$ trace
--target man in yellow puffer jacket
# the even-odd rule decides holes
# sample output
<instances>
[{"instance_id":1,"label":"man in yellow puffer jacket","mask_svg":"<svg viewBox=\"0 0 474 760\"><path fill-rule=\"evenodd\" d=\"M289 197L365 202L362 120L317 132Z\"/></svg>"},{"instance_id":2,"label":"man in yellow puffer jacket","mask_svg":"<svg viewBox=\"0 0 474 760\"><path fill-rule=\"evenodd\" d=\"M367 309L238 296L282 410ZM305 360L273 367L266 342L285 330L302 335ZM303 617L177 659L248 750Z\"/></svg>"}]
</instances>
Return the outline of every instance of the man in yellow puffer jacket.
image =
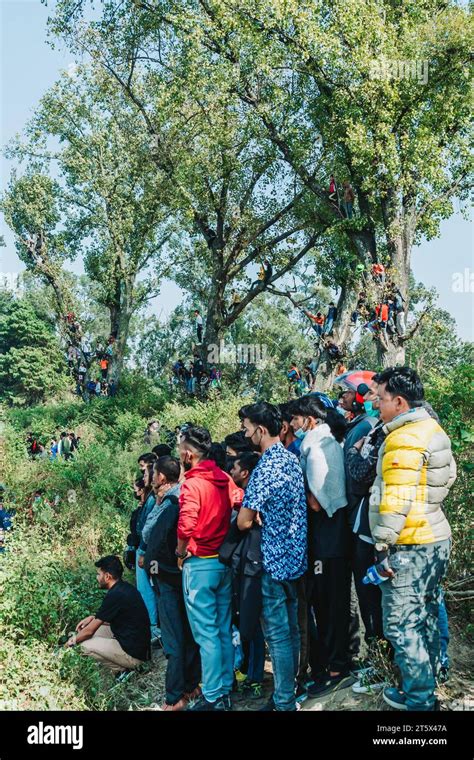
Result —
<instances>
[{"instance_id":1,"label":"man in yellow puffer jacket","mask_svg":"<svg viewBox=\"0 0 474 760\"><path fill-rule=\"evenodd\" d=\"M451 529L441 506L456 476L456 467L451 451L450 440L437 421L431 417L423 406L424 390L417 372L407 367L394 367L381 372L378 379L378 401L386 438L379 451L377 475L371 490L369 513L370 526L379 562L386 560L388 581L381 583L384 634L394 647L395 658L402 675L402 690L387 688L384 692L384 700L397 710L432 710L436 708L435 690L439 664L438 612L440 597L440 583L446 572L451 544Z\"/></svg>"}]
</instances>

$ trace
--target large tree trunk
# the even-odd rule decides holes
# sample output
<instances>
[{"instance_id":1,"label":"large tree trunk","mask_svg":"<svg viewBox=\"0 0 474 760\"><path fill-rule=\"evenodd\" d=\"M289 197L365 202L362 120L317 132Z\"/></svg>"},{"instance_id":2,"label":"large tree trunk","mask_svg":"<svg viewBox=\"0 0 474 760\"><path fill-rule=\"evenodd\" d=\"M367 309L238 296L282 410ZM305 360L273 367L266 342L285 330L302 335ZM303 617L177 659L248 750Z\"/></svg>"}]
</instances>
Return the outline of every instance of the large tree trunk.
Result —
<instances>
[{"instance_id":1,"label":"large tree trunk","mask_svg":"<svg viewBox=\"0 0 474 760\"><path fill-rule=\"evenodd\" d=\"M124 364L125 355L129 333L130 326L130 322L133 312L133 306L131 296L132 285L121 280L119 284L117 290L118 297L116 302L108 305L110 313L110 333L115 339L113 346L113 351L108 370L108 382L113 379L117 388L119 386Z\"/></svg>"},{"instance_id":2,"label":"large tree trunk","mask_svg":"<svg viewBox=\"0 0 474 760\"><path fill-rule=\"evenodd\" d=\"M338 315L331 334L331 341L341 349L342 355L346 355L347 347L351 337L351 316L356 306L359 288L353 286L343 286L337 303ZM335 358L329 353L327 349L320 347L319 364L316 373L313 389L325 392L330 390L337 375L337 367L342 358Z\"/></svg>"},{"instance_id":3,"label":"large tree trunk","mask_svg":"<svg viewBox=\"0 0 474 760\"><path fill-rule=\"evenodd\" d=\"M384 223L387 240L387 247L390 257L391 278L400 291L405 301L405 324L406 326L409 307L409 281L414 230L415 226L414 210L403 206L399 207L394 199L396 193L389 193L387 203L382 205ZM401 340L398 334L391 335L385 332L377 342L377 351L380 364L384 367L405 365L405 339Z\"/></svg>"}]
</instances>

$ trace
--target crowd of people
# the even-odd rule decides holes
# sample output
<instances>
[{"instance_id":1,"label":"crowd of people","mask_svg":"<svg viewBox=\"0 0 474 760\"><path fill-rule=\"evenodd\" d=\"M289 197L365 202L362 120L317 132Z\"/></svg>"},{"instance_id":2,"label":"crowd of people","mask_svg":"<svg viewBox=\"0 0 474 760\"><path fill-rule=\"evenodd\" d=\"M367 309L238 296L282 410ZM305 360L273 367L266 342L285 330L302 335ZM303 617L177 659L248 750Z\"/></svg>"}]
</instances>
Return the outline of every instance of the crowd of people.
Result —
<instances>
[{"instance_id":1,"label":"crowd of people","mask_svg":"<svg viewBox=\"0 0 474 760\"><path fill-rule=\"evenodd\" d=\"M85 400L90 400L96 397L115 397L117 390L117 385L115 379L109 377L110 365L114 351L115 337L110 335L105 346L100 340L93 346L89 340L76 332L74 342L69 342L66 353L69 374L73 377L76 384L75 393ZM73 322L69 325L69 329L79 323Z\"/></svg>"},{"instance_id":2,"label":"crowd of people","mask_svg":"<svg viewBox=\"0 0 474 760\"><path fill-rule=\"evenodd\" d=\"M170 380L170 390L180 389L190 396L200 396L205 397L210 389L216 390L220 390L222 383L222 375L221 371L217 366L213 365L206 368L202 359L199 353L195 352L192 359L185 361L179 357L172 367L172 374Z\"/></svg>"},{"instance_id":3,"label":"crowd of people","mask_svg":"<svg viewBox=\"0 0 474 760\"><path fill-rule=\"evenodd\" d=\"M442 505L457 474L450 441L426 400L419 375L407 366L367 374L368 383L352 382L350 372L337 379L340 391L337 407L329 397L314 393L277 405L263 401L241 407L238 428L221 442L213 442L208 429L189 423L176 428L176 440L158 444L137 459L140 473L132 485L138 505L132 515L124 562L135 573L136 586L123 580L123 564L117 556L105 556L96 563L98 583L107 593L99 610L80 621L66 646L80 645L82 653L106 665L122 679L151 657L151 646L162 646L167 659L164 711L228 711L239 697L261 698L266 647L272 662L273 695L259 710L295 711L303 699L320 697L351 686L357 694L382 690L384 700L394 709L432 711L438 707L435 691L438 682L447 676L447 619L440 586L449 560L451 533ZM400 681L397 687L386 683L374 664L381 645L396 664ZM365 637L365 657L361 657L361 626Z\"/></svg>"},{"instance_id":4,"label":"crowd of people","mask_svg":"<svg viewBox=\"0 0 474 760\"><path fill-rule=\"evenodd\" d=\"M68 432L64 431L57 436L50 439L48 444L46 444L44 438L30 431L27 436L26 441L27 452L30 459L52 459L50 460L61 459L68 460L73 457L80 444L81 437L77 435L72 431Z\"/></svg>"}]
</instances>

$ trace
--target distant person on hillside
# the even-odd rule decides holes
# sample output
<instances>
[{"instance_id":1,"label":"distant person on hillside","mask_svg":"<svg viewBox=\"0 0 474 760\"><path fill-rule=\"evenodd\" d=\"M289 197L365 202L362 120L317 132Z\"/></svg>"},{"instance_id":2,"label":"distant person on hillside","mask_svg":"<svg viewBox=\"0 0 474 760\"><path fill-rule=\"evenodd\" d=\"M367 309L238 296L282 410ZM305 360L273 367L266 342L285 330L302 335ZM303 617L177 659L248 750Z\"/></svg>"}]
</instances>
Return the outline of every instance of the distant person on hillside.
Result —
<instances>
[{"instance_id":1,"label":"distant person on hillside","mask_svg":"<svg viewBox=\"0 0 474 760\"><path fill-rule=\"evenodd\" d=\"M76 631L64 646L71 647L80 644L82 654L89 656L103 664L116 674L135 669L150 658L150 631L148 614L140 594L136 588L122 579L123 567L117 556L109 555L98 560L94 565L98 568L97 579L100 589L106 589L107 593L96 615L89 615L77 624Z\"/></svg>"}]
</instances>

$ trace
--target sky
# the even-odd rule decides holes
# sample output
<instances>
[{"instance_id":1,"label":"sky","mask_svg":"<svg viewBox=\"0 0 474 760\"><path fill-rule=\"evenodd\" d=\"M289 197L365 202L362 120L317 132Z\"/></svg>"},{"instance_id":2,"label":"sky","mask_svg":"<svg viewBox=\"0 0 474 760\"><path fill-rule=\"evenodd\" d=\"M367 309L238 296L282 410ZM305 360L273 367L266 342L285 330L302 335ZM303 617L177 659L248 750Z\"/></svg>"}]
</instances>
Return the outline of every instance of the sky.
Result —
<instances>
[{"instance_id":1,"label":"sky","mask_svg":"<svg viewBox=\"0 0 474 760\"><path fill-rule=\"evenodd\" d=\"M2 146L23 129L43 93L54 83L62 69L67 69L74 61L68 50L57 48L53 49L46 43L46 22L49 10L38 0L0 0L1 56L0 101L0 122ZM456 319L458 335L465 340L474 340L474 267L473 224L462 217L458 210L450 219L442 223L439 237L435 240L423 242L413 250L412 267L415 278L428 286L434 286L439 294L439 305ZM2 233L5 239L6 248L0 248L0 272L4 274L17 273L24 268L15 251L12 233L2 221ZM181 290L172 282L165 282L161 294L152 305L153 312L166 317L181 301ZM6 187L12 164L2 156L1 166L2 190ZM78 272L80 264L70 267Z\"/></svg>"}]
</instances>

